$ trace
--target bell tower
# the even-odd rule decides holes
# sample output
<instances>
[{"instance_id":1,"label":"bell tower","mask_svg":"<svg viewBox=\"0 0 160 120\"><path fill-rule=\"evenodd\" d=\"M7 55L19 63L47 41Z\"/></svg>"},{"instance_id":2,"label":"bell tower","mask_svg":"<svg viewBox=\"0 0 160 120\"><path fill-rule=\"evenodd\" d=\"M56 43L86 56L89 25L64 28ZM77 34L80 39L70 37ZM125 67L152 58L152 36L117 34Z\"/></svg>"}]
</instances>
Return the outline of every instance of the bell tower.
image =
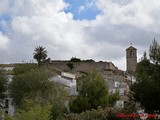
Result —
<instances>
[{"instance_id":1,"label":"bell tower","mask_svg":"<svg viewBox=\"0 0 160 120\"><path fill-rule=\"evenodd\" d=\"M131 45L130 47L126 49L126 62L127 66L126 64L127 68L127 72L132 74L133 73L135 72L137 64L137 49L135 48Z\"/></svg>"}]
</instances>

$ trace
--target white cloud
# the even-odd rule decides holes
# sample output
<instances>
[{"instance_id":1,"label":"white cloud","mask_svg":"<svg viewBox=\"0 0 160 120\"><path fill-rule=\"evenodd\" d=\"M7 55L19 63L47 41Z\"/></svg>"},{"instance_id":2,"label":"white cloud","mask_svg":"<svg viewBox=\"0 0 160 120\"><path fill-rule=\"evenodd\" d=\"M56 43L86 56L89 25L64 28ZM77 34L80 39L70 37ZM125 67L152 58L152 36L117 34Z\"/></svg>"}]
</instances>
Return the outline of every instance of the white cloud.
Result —
<instances>
[{"instance_id":1,"label":"white cloud","mask_svg":"<svg viewBox=\"0 0 160 120\"><path fill-rule=\"evenodd\" d=\"M121 1L119 0L100 0L97 2L97 6L101 9L103 9L104 17L107 17L105 18L110 20L109 21L113 24L126 24L134 26L138 28L153 31L154 26L156 25L160 25L160 22L157 20L160 20L160 18L158 15L160 12L159 8L160 6L160 1L158 0L152 0L154 1L146 0L133 0L129 2L126 0L122 0L123 2L125 1L129 3L125 4L121 4L118 2L114 2L117 1ZM159 31L154 31L157 32Z\"/></svg>"},{"instance_id":2,"label":"white cloud","mask_svg":"<svg viewBox=\"0 0 160 120\"><path fill-rule=\"evenodd\" d=\"M8 35L11 39L11 44L10 49L14 49L15 50L11 52L14 54L19 53L16 55L14 55L13 60L19 59L20 62L23 59L32 59L32 55L33 51L36 46L41 45L45 46L48 51L50 57L54 58L55 59L65 59L65 58L69 59L73 56L77 56L81 54L81 49L87 49L88 47L84 42L83 36L83 32L82 30L83 26L79 24L81 22L77 22L73 20L73 17L71 13L67 13L67 14L62 10L65 9L66 5L63 1L53 1L51 0L46 2L46 1L41 3L40 0L34 7L35 1L33 0L25 1L19 0L15 0L12 6L11 12L13 16L12 20L9 24L10 28L10 31L8 31ZM25 9L21 8L25 3ZM22 58L18 57L21 56ZM28 12L26 11L29 10Z\"/></svg>"},{"instance_id":3,"label":"white cloud","mask_svg":"<svg viewBox=\"0 0 160 120\"><path fill-rule=\"evenodd\" d=\"M1 0L0 3L0 15L2 15L8 12L9 8L9 0Z\"/></svg>"},{"instance_id":4,"label":"white cloud","mask_svg":"<svg viewBox=\"0 0 160 120\"><path fill-rule=\"evenodd\" d=\"M0 32L0 49L6 49L9 41L8 37L2 34L2 32Z\"/></svg>"},{"instance_id":5,"label":"white cloud","mask_svg":"<svg viewBox=\"0 0 160 120\"><path fill-rule=\"evenodd\" d=\"M32 59L32 54L36 46L42 45L46 48L48 52L48 56L54 59L69 59L73 56L79 57L83 59L93 59L98 60L112 61L117 66L122 69L125 69L125 50L131 43L138 48L139 56L145 51L143 50L148 50L149 45L153 39L153 38L160 39L159 31L160 25L160 16L159 18L160 9L159 11L160 4L159 0L96 0L98 1L93 0L80 9L84 9L87 5L91 7L95 2L99 9L103 10L103 14L97 16L95 20L74 20L72 13L66 13L63 11L68 5L62 0L11 0L6 5L1 12L1 14L10 13L12 17L11 21L0 21L0 25L5 29L5 35L0 32L0 48L6 49L6 51L1 52L1 56L5 56L6 61L15 62L20 62L23 60L28 61ZM4 54L8 52L8 55Z\"/></svg>"},{"instance_id":6,"label":"white cloud","mask_svg":"<svg viewBox=\"0 0 160 120\"><path fill-rule=\"evenodd\" d=\"M47 16L47 15L51 16L58 12L62 11L63 10L68 6L67 4L62 1L64 0L14 0L12 4L11 11L12 14L18 16L31 16L29 17L36 15L40 15L40 16L44 15Z\"/></svg>"}]
</instances>

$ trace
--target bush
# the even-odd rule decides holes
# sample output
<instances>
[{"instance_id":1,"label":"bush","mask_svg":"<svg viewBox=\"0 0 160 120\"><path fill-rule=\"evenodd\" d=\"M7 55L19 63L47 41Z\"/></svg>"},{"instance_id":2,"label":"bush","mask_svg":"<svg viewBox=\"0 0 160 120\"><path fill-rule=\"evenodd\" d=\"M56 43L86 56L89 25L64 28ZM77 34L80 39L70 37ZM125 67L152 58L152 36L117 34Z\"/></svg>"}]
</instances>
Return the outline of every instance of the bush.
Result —
<instances>
[{"instance_id":1,"label":"bush","mask_svg":"<svg viewBox=\"0 0 160 120\"><path fill-rule=\"evenodd\" d=\"M117 119L115 116L116 112L115 111L114 112L112 108L105 108L103 109L102 107L98 107L98 108L97 110L93 109L92 110L88 110L79 114L72 114L74 113L69 114L66 116L66 120L112 120Z\"/></svg>"}]
</instances>

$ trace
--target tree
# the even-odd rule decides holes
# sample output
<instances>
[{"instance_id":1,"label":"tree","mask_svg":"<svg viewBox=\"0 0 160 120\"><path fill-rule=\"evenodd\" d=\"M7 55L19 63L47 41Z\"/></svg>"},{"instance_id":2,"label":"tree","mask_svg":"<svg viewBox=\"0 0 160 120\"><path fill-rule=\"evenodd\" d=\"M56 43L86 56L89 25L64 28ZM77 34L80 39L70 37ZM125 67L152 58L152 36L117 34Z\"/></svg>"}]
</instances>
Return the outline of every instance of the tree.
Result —
<instances>
[{"instance_id":1,"label":"tree","mask_svg":"<svg viewBox=\"0 0 160 120\"><path fill-rule=\"evenodd\" d=\"M147 60L148 59L147 56L146 50L143 54L143 58L142 56L141 61L143 60Z\"/></svg>"},{"instance_id":2,"label":"tree","mask_svg":"<svg viewBox=\"0 0 160 120\"><path fill-rule=\"evenodd\" d=\"M51 106L52 108L51 104L47 104L44 106L43 107L39 101L36 103L32 101L28 101L27 99L28 104L27 102L28 105L26 109L24 110L19 110L21 109L17 110L17 112L12 116L6 116L5 119L8 120L14 120L12 119L17 120L50 120L51 110Z\"/></svg>"},{"instance_id":3,"label":"tree","mask_svg":"<svg viewBox=\"0 0 160 120\"><path fill-rule=\"evenodd\" d=\"M55 84L54 82L49 79L52 75L53 77L55 73L44 67L38 68L40 67L35 68L35 66L34 66L29 69L27 67L27 70L22 64L22 68L20 66L17 66L14 70L21 72L18 74L17 72L13 78L13 80L10 85L11 95L13 98L13 102L15 103L16 107L20 108L23 107L24 104L23 103L25 98L30 99L30 98L34 98L35 96L39 96L47 102L52 99L53 96L56 96L56 94L59 94L60 90ZM22 70L23 69L21 68L26 69L24 70ZM25 71L27 72L22 72ZM18 70L19 68L20 70Z\"/></svg>"},{"instance_id":4,"label":"tree","mask_svg":"<svg viewBox=\"0 0 160 120\"><path fill-rule=\"evenodd\" d=\"M7 91L8 85L8 80L7 76L2 73L5 71L1 70L0 69L0 108L4 107L2 105L1 107L1 103L6 96L5 92Z\"/></svg>"},{"instance_id":5,"label":"tree","mask_svg":"<svg viewBox=\"0 0 160 120\"><path fill-rule=\"evenodd\" d=\"M120 99L119 92L119 91L114 92L116 93L110 93L108 98L109 100L109 107L113 107L116 103L116 101Z\"/></svg>"},{"instance_id":6,"label":"tree","mask_svg":"<svg viewBox=\"0 0 160 120\"><path fill-rule=\"evenodd\" d=\"M14 70L15 74L16 73L14 77L13 76L13 81L11 82L10 87L11 95L13 99L13 103L18 110L23 111L22 113L26 115L30 115L30 107L33 111L35 109L34 107L38 102L38 106L40 106L40 110L44 108L45 106L50 105L51 105L50 113L50 117L55 119L63 115L65 111L62 110L56 111L57 108L65 108L64 102L68 99L68 95L66 90L62 89L64 88L60 86L49 79L55 75L55 73L52 69L45 66L46 67L40 67L30 64L26 64L24 65L16 66ZM28 105L28 101L32 101L29 103ZM15 113L20 114L19 112L17 113L17 112ZM53 115L56 113L56 116Z\"/></svg>"},{"instance_id":7,"label":"tree","mask_svg":"<svg viewBox=\"0 0 160 120\"><path fill-rule=\"evenodd\" d=\"M100 106L104 108L108 106L109 106L110 103L109 98L109 94L107 84L105 80L102 77L97 71L92 71L92 72L82 77L82 83L79 88L78 93L77 99L73 100L73 103L70 103L70 110L73 112L78 113L82 113L80 112L88 110L93 109L97 109L98 106Z\"/></svg>"},{"instance_id":8,"label":"tree","mask_svg":"<svg viewBox=\"0 0 160 120\"><path fill-rule=\"evenodd\" d=\"M149 62L151 61L145 60L144 60L139 63L138 64L136 74L136 78L137 82L133 84L131 88L133 95L134 99L136 102L140 102L142 107L144 107L146 111L150 111L153 112L155 110L160 110L159 102L160 100L160 82L159 80L160 76L158 72L160 69L160 68L158 68L153 64Z\"/></svg>"},{"instance_id":9,"label":"tree","mask_svg":"<svg viewBox=\"0 0 160 120\"><path fill-rule=\"evenodd\" d=\"M71 70L74 68L73 63L69 62L67 65L70 69Z\"/></svg>"},{"instance_id":10,"label":"tree","mask_svg":"<svg viewBox=\"0 0 160 120\"><path fill-rule=\"evenodd\" d=\"M37 60L38 64L39 65L41 61L46 59L47 57L47 50L46 52L45 47L41 46L37 46L39 47L35 47L37 48L33 51L36 51L32 54L34 55L33 58Z\"/></svg>"},{"instance_id":11,"label":"tree","mask_svg":"<svg viewBox=\"0 0 160 120\"><path fill-rule=\"evenodd\" d=\"M81 62L81 59L80 58L72 57L70 61L71 62Z\"/></svg>"},{"instance_id":12,"label":"tree","mask_svg":"<svg viewBox=\"0 0 160 120\"><path fill-rule=\"evenodd\" d=\"M35 64L26 63L26 64L15 65L17 66L13 68L15 69L12 71L14 71L14 75L17 75L24 74L32 70L34 70L38 69L37 65Z\"/></svg>"},{"instance_id":13,"label":"tree","mask_svg":"<svg viewBox=\"0 0 160 120\"><path fill-rule=\"evenodd\" d=\"M160 62L160 47L156 40L154 39L151 46L150 47L149 54L151 62L152 60L155 64L159 64Z\"/></svg>"},{"instance_id":14,"label":"tree","mask_svg":"<svg viewBox=\"0 0 160 120\"><path fill-rule=\"evenodd\" d=\"M141 59L143 60L137 64L136 73L136 81L131 87L132 94L135 101L140 103L142 107L144 107L146 111L151 112L155 111L160 110L160 103L159 105L160 97L160 73L159 75L160 67L158 57L160 54L160 53L154 51L152 48L158 48L156 47L157 45L155 44L159 44L155 41L154 41L150 48L150 60L145 57L145 59ZM154 62L151 62L152 61Z\"/></svg>"},{"instance_id":15,"label":"tree","mask_svg":"<svg viewBox=\"0 0 160 120\"><path fill-rule=\"evenodd\" d=\"M121 113L121 111L119 109L115 108L114 109L108 108L103 108L99 106L98 109L87 110L87 111L77 114L73 114L73 113L67 115L65 120L122 120L118 118L116 116L117 113ZM123 120L125 120L124 118Z\"/></svg>"},{"instance_id":16,"label":"tree","mask_svg":"<svg viewBox=\"0 0 160 120\"><path fill-rule=\"evenodd\" d=\"M60 101L62 102L58 101L61 99L54 101L54 104L52 104L52 107L50 111L51 112L50 116L51 120L64 120L65 115L64 117L64 115L68 113L68 110L64 103L64 101Z\"/></svg>"}]
</instances>

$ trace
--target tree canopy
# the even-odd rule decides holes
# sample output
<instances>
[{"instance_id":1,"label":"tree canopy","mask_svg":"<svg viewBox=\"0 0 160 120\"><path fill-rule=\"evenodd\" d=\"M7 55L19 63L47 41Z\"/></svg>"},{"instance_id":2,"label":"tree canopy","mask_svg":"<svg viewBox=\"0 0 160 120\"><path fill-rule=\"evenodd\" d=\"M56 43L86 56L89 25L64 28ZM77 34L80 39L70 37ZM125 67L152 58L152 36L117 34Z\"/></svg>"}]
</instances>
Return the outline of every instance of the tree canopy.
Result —
<instances>
[{"instance_id":1,"label":"tree canopy","mask_svg":"<svg viewBox=\"0 0 160 120\"><path fill-rule=\"evenodd\" d=\"M34 103L33 105L27 108L27 110L17 110L19 111L15 113L14 116L10 117L12 116L6 116L5 120L14 120L12 119L17 120L53 120L49 118L52 116L50 116L51 114L51 106L49 103L47 106L47 104L44 106L42 106L38 103Z\"/></svg>"},{"instance_id":2,"label":"tree canopy","mask_svg":"<svg viewBox=\"0 0 160 120\"><path fill-rule=\"evenodd\" d=\"M13 118L18 120L23 118L24 120L28 118L35 117L36 119L40 118L33 114L42 115L44 111L45 116L41 118L43 119L46 115L46 119L48 116L54 120L61 116L62 117L63 117L66 107L64 103L68 98L68 95L66 90L62 87L52 81L51 81L50 77L52 77L55 75L55 71L53 71L53 69L46 67L48 66L42 67L44 66L39 67L35 65L31 64L23 64L25 65L20 65L15 67L14 72L15 72L15 76L13 77L13 81L11 82L10 87L11 95L13 99L13 103L18 111L17 110L14 117L13 115ZM20 115L17 118L16 115ZM49 109L48 107L44 106L49 106ZM35 111L38 110L40 111Z\"/></svg>"},{"instance_id":3,"label":"tree canopy","mask_svg":"<svg viewBox=\"0 0 160 120\"><path fill-rule=\"evenodd\" d=\"M6 94L5 94L8 88L8 77L2 73L5 71L1 70L0 71L0 109L3 108L2 104L1 103L6 96Z\"/></svg>"},{"instance_id":4,"label":"tree canopy","mask_svg":"<svg viewBox=\"0 0 160 120\"><path fill-rule=\"evenodd\" d=\"M72 57L70 61L73 62L81 62L81 59L80 58Z\"/></svg>"},{"instance_id":5,"label":"tree canopy","mask_svg":"<svg viewBox=\"0 0 160 120\"><path fill-rule=\"evenodd\" d=\"M28 99L33 98L36 96L40 96L42 98L40 99L48 100L44 102L48 102L47 101L54 98L53 96L58 96L56 95L61 93L60 92L61 88L56 85L55 84L54 82L49 79L51 76L53 77L55 73L47 68L45 67L38 67L31 64L27 64L29 65L22 65L15 67L14 71L16 72L15 77L14 75L13 80L10 85L11 94L13 98L13 100L15 104L19 109L23 103L23 99L28 98ZM19 71L19 75L18 73Z\"/></svg>"},{"instance_id":6,"label":"tree canopy","mask_svg":"<svg viewBox=\"0 0 160 120\"><path fill-rule=\"evenodd\" d=\"M37 60L38 64L39 65L41 61L46 59L47 57L47 50L46 52L45 47L41 46L39 46L35 48L33 55L34 55L33 58Z\"/></svg>"},{"instance_id":7,"label":"tree canopy","mask_svg":"<svg viewBox=\"0 0 160 120\"><path fill-rule=\"evenodd\" d=\"M160 49L155 46L159 46L157 42L154 39L152 46L151 44L149 53L150 59L147 59L146 54L145 52L144 56L144 60L143 58L142 61L137 64L136 73L136 83L133 84L131 88L133 96L135 101L140 103L142 107L144 107L146 111L152 112L155 111L160 110L160 103L159 105L160 97L160 73L159 75L160 68L158 55L159 57L160 53L153 51L159 51ZM153 49L157 49L158 50L153 50Z\"/></svg>"},{"instance_id":8,"label":"tree canopy","mask_svg":"<svg viewBox=\"0 0 160 120\"><path fill-rule=\"evenodd\" d=\"M152 63L159 64L160 62L160 46L156 40L154 39L152 43L152 45L150 45L149 54L151 62L152 61L154 62Z\"/></svg>"},{"instance_id":9,"label":"tree canopy","mask_svg":"<svg viewBox=\"0 0 160 120\"><path fill-rule=\"evenodd\" d=\"M7 89L8 83L8 79L6 75L3 75L3 71L1 69L0 71L0 99L6 98L5 97L5 93Z\"/></svg>"},{"instance_id":10,"label":"tree canopy","mask_svg":"<svg viewBox=\"0 0 160 120\"><path fill-rule=\"evenodd\" d=\"M108 106L111 99L109 101L109 94L107 84L106 82L100 74L96 71L92 71L92 72L82 77L82 81L78 91L78 95L76 99L70 105L70 109L72 112L79 113L83 111L93 109L97 109L98 106L100 106L104 108ZM114 103L113 100L112 102Z\"/></svg>"}]
</instances>

